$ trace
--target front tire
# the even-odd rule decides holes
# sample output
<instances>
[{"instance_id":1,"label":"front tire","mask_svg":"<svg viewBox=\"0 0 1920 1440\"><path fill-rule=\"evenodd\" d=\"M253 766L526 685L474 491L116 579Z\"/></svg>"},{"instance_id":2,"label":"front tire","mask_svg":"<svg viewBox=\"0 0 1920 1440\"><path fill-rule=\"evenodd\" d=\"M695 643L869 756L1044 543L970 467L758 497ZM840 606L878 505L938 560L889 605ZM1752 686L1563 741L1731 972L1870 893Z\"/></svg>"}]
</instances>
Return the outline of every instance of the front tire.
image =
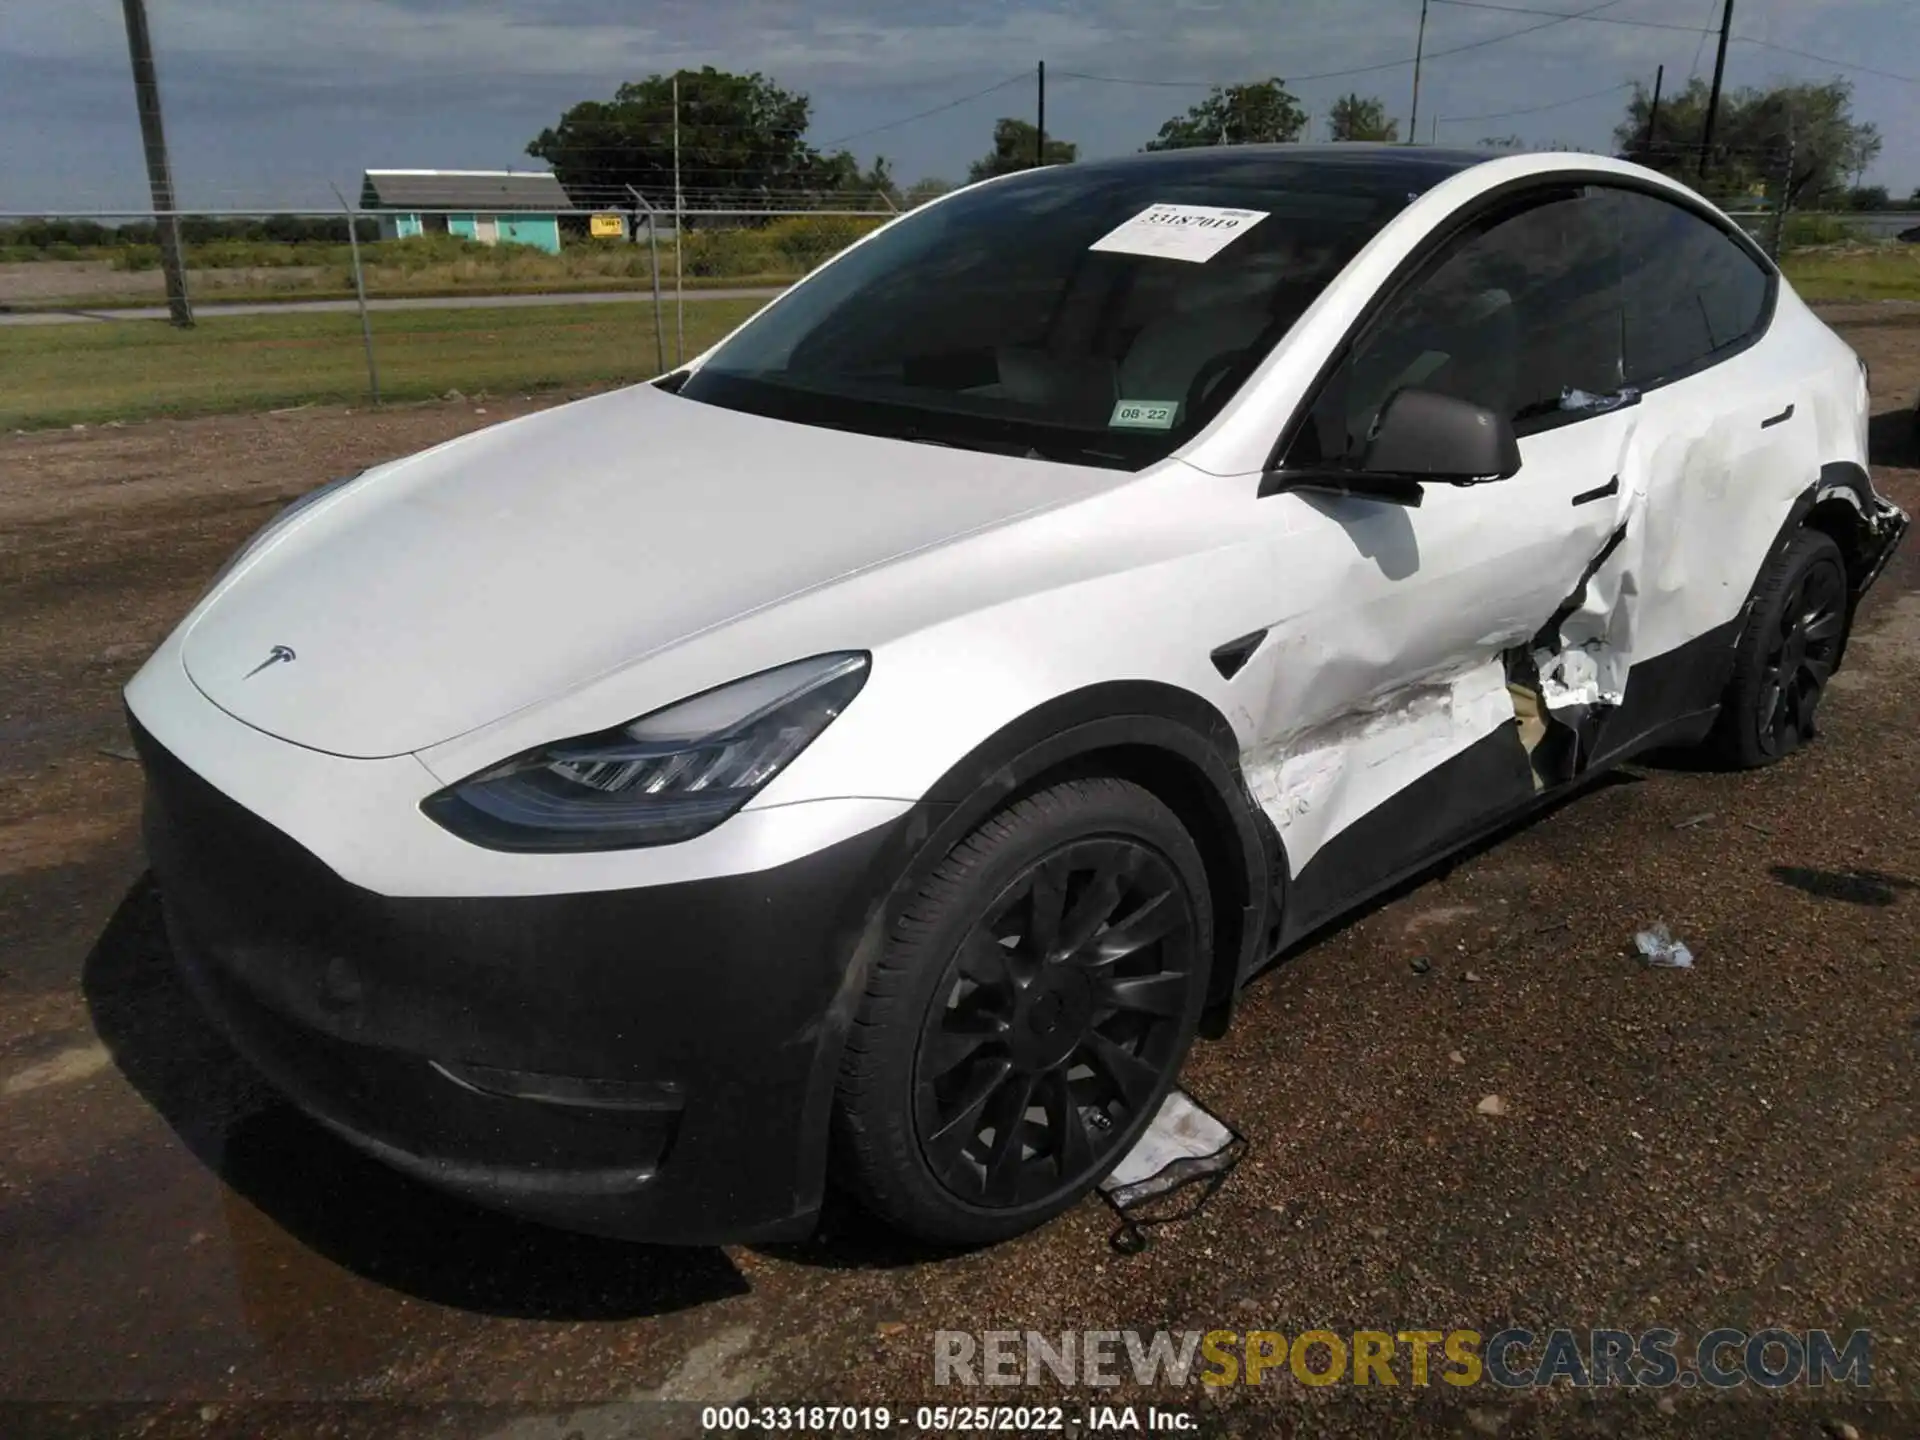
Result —
<instances>
[{"instance_id":1,"label":"front tire","mask_svg":"<svg viewBox=\"0 0 1920 1440\"><path fill-rule=\"evenodd\" d=\"M1775 763L1814 738L1818 703L1844 649L1851 616L1845 563L1838 545L1824 533L1803 529L1771 560L1761 575L1710 748L1718 760L1734 768L1755 768Z\"/></svg>"},{"instance_id":2,"label":"front tire","mask_svg":"<svg viewBox=\"0 0 1920 1440\"><path fill-rule=\"evenodd\" d=\"M837 1176L871 1211L910 1236L942 1245L983 1244L1025 1232L1075 1204L1109 1173L1153 1120L1190 1047L1207 988L1213 929L1204 866L1192 839L1172 812L1147 790L1115 778L1065 782L1023 799L987 820L948 854L903 909L867 985L841 1067L836 1106Z\"/></svg>"}]
</instances>

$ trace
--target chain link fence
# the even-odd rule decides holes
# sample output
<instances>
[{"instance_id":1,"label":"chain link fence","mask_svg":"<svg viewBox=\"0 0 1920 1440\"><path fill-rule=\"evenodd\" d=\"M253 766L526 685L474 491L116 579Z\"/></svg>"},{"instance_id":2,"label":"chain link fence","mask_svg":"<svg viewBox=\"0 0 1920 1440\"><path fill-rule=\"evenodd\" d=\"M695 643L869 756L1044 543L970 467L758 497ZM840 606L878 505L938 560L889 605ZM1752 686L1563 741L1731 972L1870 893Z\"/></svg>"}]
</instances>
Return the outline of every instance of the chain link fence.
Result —
<instances>
[{"instance_id":1,"label":"chain link fence","mask_svg":"<svg viewBox=\"0 0 1920 1440\"><path fill-rule=\"evenodd\" d=\"M0 313L0 423L6 426L151 413L176 414L323 401L396 401L638 381L668 370L724 334L762 303L898 212L898 195L835 192L768 197L733 191L667 196L611 189L571 195L569 207L544 213L545 243L513 243L526 216L502 211L489 230L470 208L374 213L345 198L337 210L214 210L179 214L188 292L206 324L184 333L170 327L74 323L164 315L166 300L155 214L0 215ZM1857 251L1878 265L1920 250L1888 242L1920 227L1920 212L1795 210L1776 201L1792 191L1791 150L1748 158L1751 192L1715 198L1774 255L1823 245L1844 263Z\"/></svg>"},{"instance_id":2,"label":"chain link fence","mask_svg":"<svg viewBox=\"0 0 1920 1440\"><path fill-rule=\"evenodd\" d=\"M220 211L179 214L187 292L202 321L187 331L109 323L164 315L167 298L155 213L0 216L0 332L11 382L0 397L0 424L44 423L104 413L181 413L317 400L412 400L636 381L661 373L701 350L765 301L898 212L873 195L791 196L769 203L672 210L632 190L541 213L463 209ZM120 374L134 403L113 411Z\"/></svg>"}]
</instances>

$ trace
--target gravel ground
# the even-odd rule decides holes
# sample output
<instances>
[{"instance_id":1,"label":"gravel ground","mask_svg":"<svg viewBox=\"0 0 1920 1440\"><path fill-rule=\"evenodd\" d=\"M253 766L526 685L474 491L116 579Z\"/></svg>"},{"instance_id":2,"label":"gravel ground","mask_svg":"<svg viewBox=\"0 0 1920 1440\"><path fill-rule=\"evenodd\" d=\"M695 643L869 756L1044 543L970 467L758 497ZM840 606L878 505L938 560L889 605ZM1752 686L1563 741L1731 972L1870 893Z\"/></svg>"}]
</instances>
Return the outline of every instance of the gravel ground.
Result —
<instances>
[{"instance_id":1,"label":"gravel ground","mask_svg":"<svg viewBox=\"0 0 1920 1440\"><path fill-rule=\"evenodd\" d=\"M918 1255L840 1214L807 1246L681 1251L622 1246L511 1223L433 1196L357 1157L271 1098L198 1019L170 968L137 840L138 769L125 758L118 690L225 554L281 502L313 483L529 408L512 402L160 423L0 438L0 1157L0 1433L597 1436L694 1431L700 1402L1036 1401L1049 1392L933 1389L935 1330L1500 1329L1503 1325L1873 1330L1873 1391L1589 1396L1473 1389L1312 1389L1280 1374L1259 1388L1127 1390L1098 1399L1185 1410L1206 1433L1490 1435L1920 1435L1920 998L1920 806L1920 543L1910 543L1870 600L1813 749L1766 773L1728 777L1664 763L1639 765L1366 912L1255 983L1228 1038L1196 1051L1187 1084L1248 1137L1248 1158L1205 1208L1128 1257L1108 1248L1111 1215L1092 1201L1028 1239L968 1257ZM1877 484L1911 510L1920 508L1920 468L1898 414L1920 384L1920 316L1858 306L1835 316L1875 367ZM1692 971L1646 970L1631 955L1636 928L1666 921L1696 954ZM1084 1419L1086 1391L1051 1396Z\"/></svg>"}]
</instances>

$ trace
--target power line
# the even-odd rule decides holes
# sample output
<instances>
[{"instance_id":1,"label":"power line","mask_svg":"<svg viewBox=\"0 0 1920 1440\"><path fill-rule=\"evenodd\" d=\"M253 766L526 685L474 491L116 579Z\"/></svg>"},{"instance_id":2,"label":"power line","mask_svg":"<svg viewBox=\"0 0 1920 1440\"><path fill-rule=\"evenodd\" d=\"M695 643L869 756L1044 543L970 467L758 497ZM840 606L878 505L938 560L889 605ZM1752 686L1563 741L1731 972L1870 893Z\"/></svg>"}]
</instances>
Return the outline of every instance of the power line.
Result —
<instances>
[{"instance_id":1,"label":"power line","mask_svg":"<svg viewBox=\"0 0 1920 1440\"><path fill-rule=\"evenodd\" d=\"M1581 19L1621 2L1621 0L1605 0L1587 10L1563 15L1557 14L1543 23L1457 46L1426 52L1425 58L1429 60L1465 53L1505 42L1576 19ZM1055 71L1055 76L1105 83L1162 88L1209 88L1223 84L1217 80L1178 80L1097 75L1070 71ZM1283 83L1292 85L1392 70L1415 64L1415 57L1410 55L1401 59L1336 70L1283 77ZM1548 12L1519 12L1541 14Z\"/></svg>"},{"instance_id":2,"label":"power line","mask_svg":"<svg viewBox=\"0 0 1920 1440\"><path fill-rule=\"evenodd\" d=\"M1632 87L1633 82L1624 82L1601 90L1550 103L1507 111L1473 115L1440 117L1442 123L1492 120L1541 113L1614 94Z\"/></svg>"},{"instance_id":3,"label":"power line","mask_svg":"<svg viewBox=\"0 0 1920 1440\"><path fill-rule=\"evenodd\" d=\"M1697 77L1707 38L1714 32L1711 26L1703 26L1690 69L1688 77L1689 87ZM1711 21L1714 12L1718 7L1718 0L1708 0L1707 20Z\"/></svg>"},{"instance_id":4,"label":"power line","mask_svg":"<svg viewBox=\"0 0 1920 1440\"><path fill-rule=\"evenodd\" d=\"M923 111L853 132L819 144L816 149L828 150L852 140L910 123L950 110L1030 78L1029 73L1024 71L1003 79L985 88Z\"/></svg>"},{"instance_id":5,"label":"power line","mask_svg":"<svg viewBox=\"0 0 1920 1440\"><path fill-rule=\"evenodd\" d=\"M1595 23L1689 33L1709 33L1679 24L1585 14L1547 11L1493 3L1488 0L1431 0L1431 4L1528 16L1551 17L1564 20L1587 19Z\"/></svg>"},{"instance_id":6,"label":"power line","mask_svg":"<svg viewBox=\"0 0 1920 1440\"><path fill-rule=\"evenodd\" d=\"M1502 43L1574 20L1585 19L1620 2L1620 0L1602 0L1604 2L1580 11L1561 14L1556 12L1553 17L1539 24L1467 44L1437 51L1428 52L1429 59L1464 53Z\"/></svg>"},{"instance_id":7,"label":"power line","mask_svg":"<svg viewBox=\"0 0 1920 1440\"><path fill-rule=\"evenodd\" d=\"M1747 37L1735 36L1733 42L1793 55L1848 70L1853 70L1909 84L1920 84L1920 78L1883 70L1853 62L1845 61L1788 46Z\"/></svg>"},{"instance_id":8,"label":"power line","mask_svg":"<svg viewBox=\"0 0 1920 1440\"><path fill-rule=\"evenodd\" d=\"M1219 80L1176 80L1098 75L1081 72L1055 70L1055 77L1105 83L1160 88L1207 88L1224 85ZM1413 56L1404 59L1312 74L1284 77L1284 84L1294 84L1373 73L1400 68L1413 63Z\"/></svg>"}]
</instances>

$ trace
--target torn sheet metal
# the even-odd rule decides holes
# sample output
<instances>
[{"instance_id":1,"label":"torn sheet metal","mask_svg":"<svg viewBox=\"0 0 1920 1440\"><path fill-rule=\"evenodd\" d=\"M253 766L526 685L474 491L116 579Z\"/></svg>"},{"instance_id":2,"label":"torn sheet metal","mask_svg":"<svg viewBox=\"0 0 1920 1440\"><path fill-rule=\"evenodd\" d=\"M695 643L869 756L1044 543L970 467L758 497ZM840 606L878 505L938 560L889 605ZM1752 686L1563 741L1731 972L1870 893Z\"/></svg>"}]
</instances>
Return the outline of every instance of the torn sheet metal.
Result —
<instances>
[{"instance_id":1,"label":"torn sheet metal","mask_svg":"<svg viewBox=\"0 0 1920 1440\"><path fill-rule=\"evenodd\" d=\"M1545 650L1534 651L1533 659L1540 681L1540 696L1550 712L1577 706L1617 706L1623 702L1628 660L1623 652L1593 641L1587 646L1562 650L1557 653Z\"/></svg>"},{"instance_id":2,"label":"torn sheet metal","mask_svg":"<svg viewBox=\"0 0 1920 1440\"><path fill-rule=\"evenodd\" d=\"M1640 489L1622 480L1641 406L1624 404L1525 438L1526 474L1498 487L1427 486L1418 510L1347 496L1300 492L1276 566L1298 608L1269 620L1271 638L1250 663L1242 687L1264 684L1268 702L1241 757L1249 788L1280 836L1292 874L1300 874L1328 841L1427 774L1516 722L1510 680L1539 688L1527 650L1550 618L1564 623L1548 645L1549 659L1571 649L1590 651L1560 678L1568 695L1585 682L1601 696L1620 693L1632 652L1631 618L1617 612L1637 591L1631 577L1594 561L1605 554ZM1479 809L1477 797L1466 796L1462 811ZM1542 699L1540 713L1559 717Z\"/></svg>"}]
</instances>

